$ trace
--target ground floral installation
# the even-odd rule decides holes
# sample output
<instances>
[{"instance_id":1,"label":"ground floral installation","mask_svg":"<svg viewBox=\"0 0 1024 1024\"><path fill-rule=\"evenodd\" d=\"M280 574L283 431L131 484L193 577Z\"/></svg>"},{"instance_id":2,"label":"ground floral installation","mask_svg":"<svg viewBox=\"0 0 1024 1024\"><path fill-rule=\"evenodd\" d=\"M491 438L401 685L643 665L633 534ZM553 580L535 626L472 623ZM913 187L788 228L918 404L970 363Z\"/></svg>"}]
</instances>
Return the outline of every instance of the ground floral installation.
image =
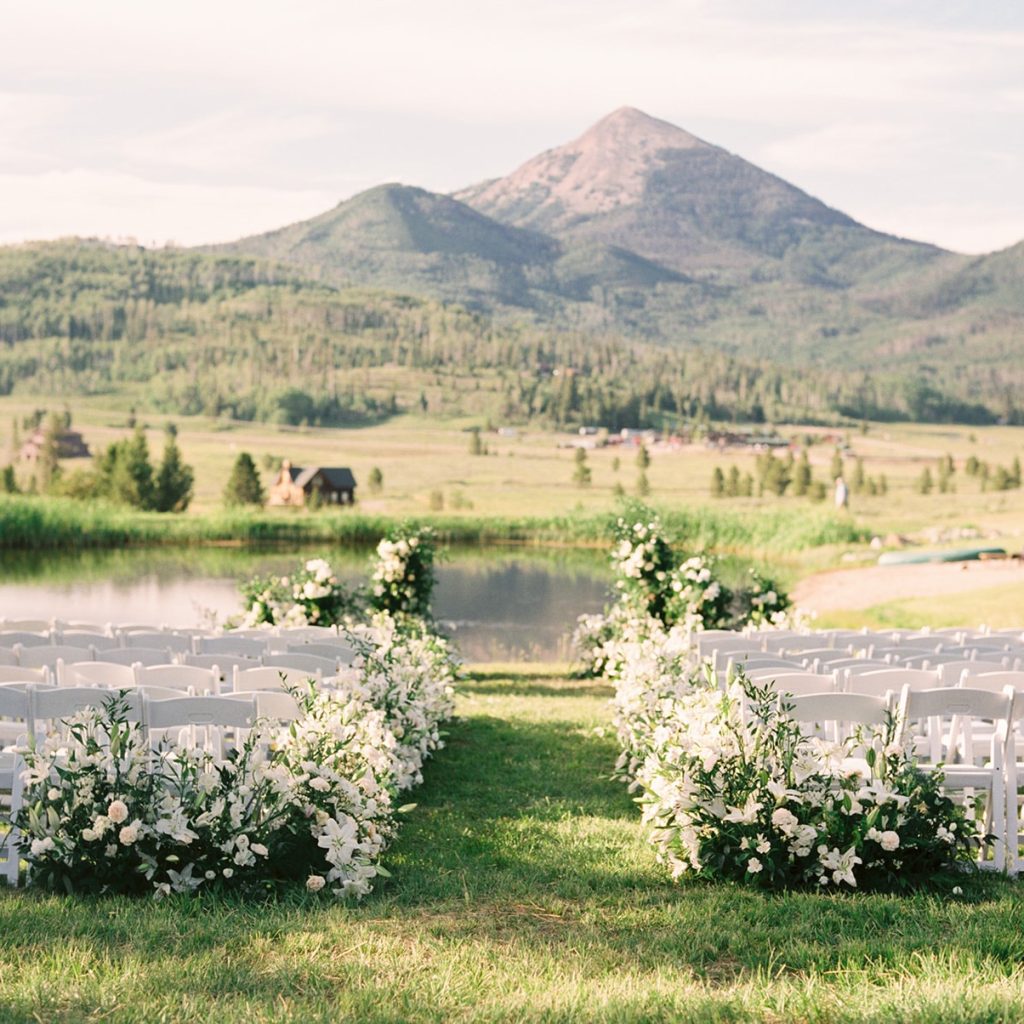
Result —
<instances>
[{"instance_id":1,"label":"ground floral installation","mask_svg":"<svg viewBox=\"0 0 1024 1024\"><path fill-rule=\"evenodd\" d=\"M643 508L631 515L618 519L612 558L617 572L618 600L605 616L584 617L576 634L585 672L606 677L615 686L614 723L622 752L614 770L636 792L658 853L675 877L692 876L746 883L760 888L901 889L931 883L948 869L972 865L982 838L969 812L941 794L942 773L919 771L910 750L896 742L895 722L873 732L864 730L842 745L806 735L787 714L784 699L769 685L760 687L736 672L723 687L708 663L701 661L694 638L702 628L774 628L798 621L778 587L755 573L744 593L728 592L714 576L714 563L701 557L676 557L656 518Z\"/></svg>"},{"instance_id":2,"label":"ground floral installation","mask_svg":"<svg viewBox=\"0 0 1024 1024\"><path fill-rule=\"evenodd\" d=\"M290 624L337 622L357 657L332 680L291 689L301 709L297 720L286 725L261 721L226 759L218 760L207 751L163 745L154 750L138 726L128 721L126 702L115 694L104 710L83 712L68 720L68 730L25 752L25 801L18 820L30 883L68 891L172 893L208 888L260 888L303 879L310 892L326 890L340 897L362 897L385 872L378 859L395 833L400 795L422 781L423 762L443 745L441 726L453 714L455 661L446 641L431 630L428 607L433 578L429 561L416 567L415 602L405 601L401 615L375 609L358 619L327 562L317 559L269 587L266 579L245 587L248 622L253 618L253 591L271 621ZM389 541L413 553L422 546L422 534ZM288 606L283 593L293 594L295 604Z\"/></svg>"},{"instance_id":3,"label":"ground floral installation","mask_svg":"<svg viewBox=\"0 0 1024 1024\"><path fill-rule=\"evenodd\" d=\"M691 633L701 629L772 628L793 623L794 616L789 598L778 585L752 568L743 584L732 590L721 581L715 557L699 554L679 554L666 536L658 517L648 507L632 502L614 524L611 558L617 599L603 615L582 616L573 638L582 674L595 677L613 675L626 650L648 638L670 649L688 649Z\"/></svg>"}]
</instances>

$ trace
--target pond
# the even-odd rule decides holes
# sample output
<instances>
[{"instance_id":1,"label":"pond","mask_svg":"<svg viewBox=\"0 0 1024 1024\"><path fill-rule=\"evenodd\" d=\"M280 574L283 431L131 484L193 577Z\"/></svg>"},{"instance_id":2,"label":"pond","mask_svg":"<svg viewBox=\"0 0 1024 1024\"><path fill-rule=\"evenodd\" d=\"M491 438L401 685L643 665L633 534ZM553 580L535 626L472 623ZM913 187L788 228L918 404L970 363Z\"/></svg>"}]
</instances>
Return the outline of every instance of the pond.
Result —
<instances>
[{"instance_id":1,"label":"pond","mask_svg":"<svg viewBox=\"0 0 1024 1024\"><path fill-rule=\"evenodd\" d=\"M0 557L0 618L55 618L103 623L127 622L156 625L202 625L214 618L219 622L240 611L238 583L254 574L290 572L300 559L326 556L346 583L364 582L369 574L370 551L318 548L258 550L230 548L150 549L52 554L31 552L5 553ZM610 574L604 551L497 549L450 550L438 567L433 611L468 661L570 661L569 638L579 615L602 610L608 598Z\"/></svg>"}]
</instances>

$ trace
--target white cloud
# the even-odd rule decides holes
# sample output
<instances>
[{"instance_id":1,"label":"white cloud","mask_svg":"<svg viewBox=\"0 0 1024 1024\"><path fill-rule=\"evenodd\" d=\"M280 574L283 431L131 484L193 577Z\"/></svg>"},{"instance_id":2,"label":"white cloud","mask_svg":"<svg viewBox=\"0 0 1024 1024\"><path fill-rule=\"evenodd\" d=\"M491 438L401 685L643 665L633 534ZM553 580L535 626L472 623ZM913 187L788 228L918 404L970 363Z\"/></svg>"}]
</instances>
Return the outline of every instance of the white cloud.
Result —
<instances>
[{"instance_id":1,"label":"white cloud","mask_svg":"<svg viewBox=\"0 0 1024 1024\"><path fill-rule=\"evenodd\" d=\"M319 213L337 200L327 193L153 181L131 175L83 169L32 175L0 174L0 192L6 199L0 211L0 243L75 235L91 237L133 238L143 244L194 244L230 240L251 233L267 230Z\"/></svg>"},{"instance_id":2,"label":"white cloud","mask_svg":"<svg viewBox=\"0 0 1024 1024\"><path fill-rule=\"evenodd\" d=\"M251 201L249 231L268 224L259 196L331 195L390 178L445 190L508 171L539 150L565 141L615 106L634 104L766 166L856 217L877 209L887 225L909 212L899 232L959 244L948 212L963 205L999 246L1024 209L1018 182L1024 145L1024 16L1008 11L1000 23L965 5L941 21L931 5L872 2L856 5L735 0L648 0L627 7L618 0L523 0L517 4L470 0L292 0L182 0L171 6L125 0L36 0L5 11L5 37L16 40L0 68L0 94L27 98L9 122L0 100L0 168L16 173L38 168L69 176L85 165L99 176L176 182L179 192L153 184L152 203L168 202L159 236L182 235L176 195L204 188L226 198L207 210L206 237L229 237ZM70 208L64 232L103 213L123 224L138 216L137 235L161 227L160 211L111 198L91 213ZM21 216L36 224L56 222L41 191L21 187ZM74 97L47 109L45 96ZM921 221L929 209L943 220Z\"/></svg>"}]
</instances>

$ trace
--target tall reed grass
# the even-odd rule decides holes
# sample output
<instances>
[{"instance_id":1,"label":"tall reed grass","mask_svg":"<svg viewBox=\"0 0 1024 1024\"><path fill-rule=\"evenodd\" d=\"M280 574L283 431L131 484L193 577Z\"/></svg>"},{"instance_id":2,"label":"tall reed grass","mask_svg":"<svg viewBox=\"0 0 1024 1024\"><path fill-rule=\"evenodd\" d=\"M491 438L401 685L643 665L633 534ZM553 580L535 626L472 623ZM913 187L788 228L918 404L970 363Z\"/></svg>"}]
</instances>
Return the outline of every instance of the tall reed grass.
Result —
<instances>
[{"instance_id":1,"label":"tall reed grass","mask_svg":"<svg viewBox=\"0 0 1024 1024\"><path fill-rule=\"evenodd\" d=\"M48 497L4 496L0 498L0 550L65 550L162 545L326 543L360 546L375 544L396 521L386 516L364 514L358 510L304 511L225 511L203 515L163 515L103 504ZM668 531L678 543L692 549L744 552L793 552L821 546L856 543L867 539L867 533L849 518L824 511L750 509L741 512L708 508L664 510L661 514ZM494 544L498 543L596 545L607 543L610 516L605 513L539 517L421 516L417 521L433 526L442 542L456 544Z\"/></svg>"}]
</instances>

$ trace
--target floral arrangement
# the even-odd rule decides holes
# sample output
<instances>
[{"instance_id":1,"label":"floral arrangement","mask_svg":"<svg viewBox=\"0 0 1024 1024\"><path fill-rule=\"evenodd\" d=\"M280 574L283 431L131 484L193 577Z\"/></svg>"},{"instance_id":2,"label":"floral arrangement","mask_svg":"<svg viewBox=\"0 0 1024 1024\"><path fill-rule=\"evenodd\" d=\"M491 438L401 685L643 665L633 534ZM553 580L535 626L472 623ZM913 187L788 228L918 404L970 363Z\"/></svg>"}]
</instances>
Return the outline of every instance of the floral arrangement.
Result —
<instances>
[{"instance_id":1,"label":"floral arrangement","mask_svg":"<svg viewBox=\"0 0 1024 1024\"><path fill-rule=\"evenodd\" d=\"M416 528L404 523L390 532L378 545L370 585L369 604L372 609L392 615L405 615L429 619L432 593L435 585L434 564L435 555L433 531L428 527Z\"/></svg>"},{"instance_id":2,"label":"floral arrangement","mask_svg":"<svg viewBox=\"0 0 1024 1024\"><path fill-rule=\"evenodd\" d=\"M581 676L611 675L609 667L617 662L613 647L628 634L678 630L688 634L703 629L778 628L793 624L789 598L776 583L751 568L749 584L734 591L723 585L715 558L704 555L678 556L666 537L660 519L649 509L634 501L614 523L611 556L617 600L602 616L582 616L573 637Z\"/></svg>"},{"instance_id":3,"label":"floral arrangement","mask_svg":"<svg viewBox=\"0 0 1024 1024\"><path fill-rule=\"evenodd\" d=\"M247 629L267 624L291 627L310 625L334 625L355 608L355 598L347 593L329 563L322 558L307 560L290 575L255 577L242 585L241 590L245 611L241 620L235 624Z\"/></svg>"},{"instance_id":4,"label":"floral arrangement","mask_svg":"<svg viewBox=\"0 0 1024 1024\"><path fill-rule=\"evenodd\" d=\"M286 726L260 722L227 758L219 761L206 751L178 745L152 748L139 726L128 721L124 700L115 694L104 709L83 712L67 720L65 729L25 752L25 800L17 822L31 883L61 890L163 894L213 887L263 886L305 878L308 889L356 899L370 892L375 877L388 874L378 860L396 831L396 796L422 781L423 762L443 745L442 724L453 712L455 661L445 641L426 629L382 615L350 629L349 640L359 653L356 663L327 685L293 688L300 716Z\"/></svg>"},{"instance_id":5,"label":"floral arrangement","mask_svg":"<svg viewBox=\"0 0 1024 1024\"><path fill-rule=\"evenodd\" d=\"M862 732L845 744L832 744L804 733L770 686L761 688L738 674L723 691L696 671L670 685L653 686L641 695L626 692L617 699L617 725L625 748L617 770L636 789L661 860L668 864L674 878L687 875L740 882L763 888L799 887L896 890L921 885L941 870L970 865L982 838L970 813L941 793L942 771L921 772L908 749L897 742L894 722L874 733Z\"/></svg>"}]
</instances>

